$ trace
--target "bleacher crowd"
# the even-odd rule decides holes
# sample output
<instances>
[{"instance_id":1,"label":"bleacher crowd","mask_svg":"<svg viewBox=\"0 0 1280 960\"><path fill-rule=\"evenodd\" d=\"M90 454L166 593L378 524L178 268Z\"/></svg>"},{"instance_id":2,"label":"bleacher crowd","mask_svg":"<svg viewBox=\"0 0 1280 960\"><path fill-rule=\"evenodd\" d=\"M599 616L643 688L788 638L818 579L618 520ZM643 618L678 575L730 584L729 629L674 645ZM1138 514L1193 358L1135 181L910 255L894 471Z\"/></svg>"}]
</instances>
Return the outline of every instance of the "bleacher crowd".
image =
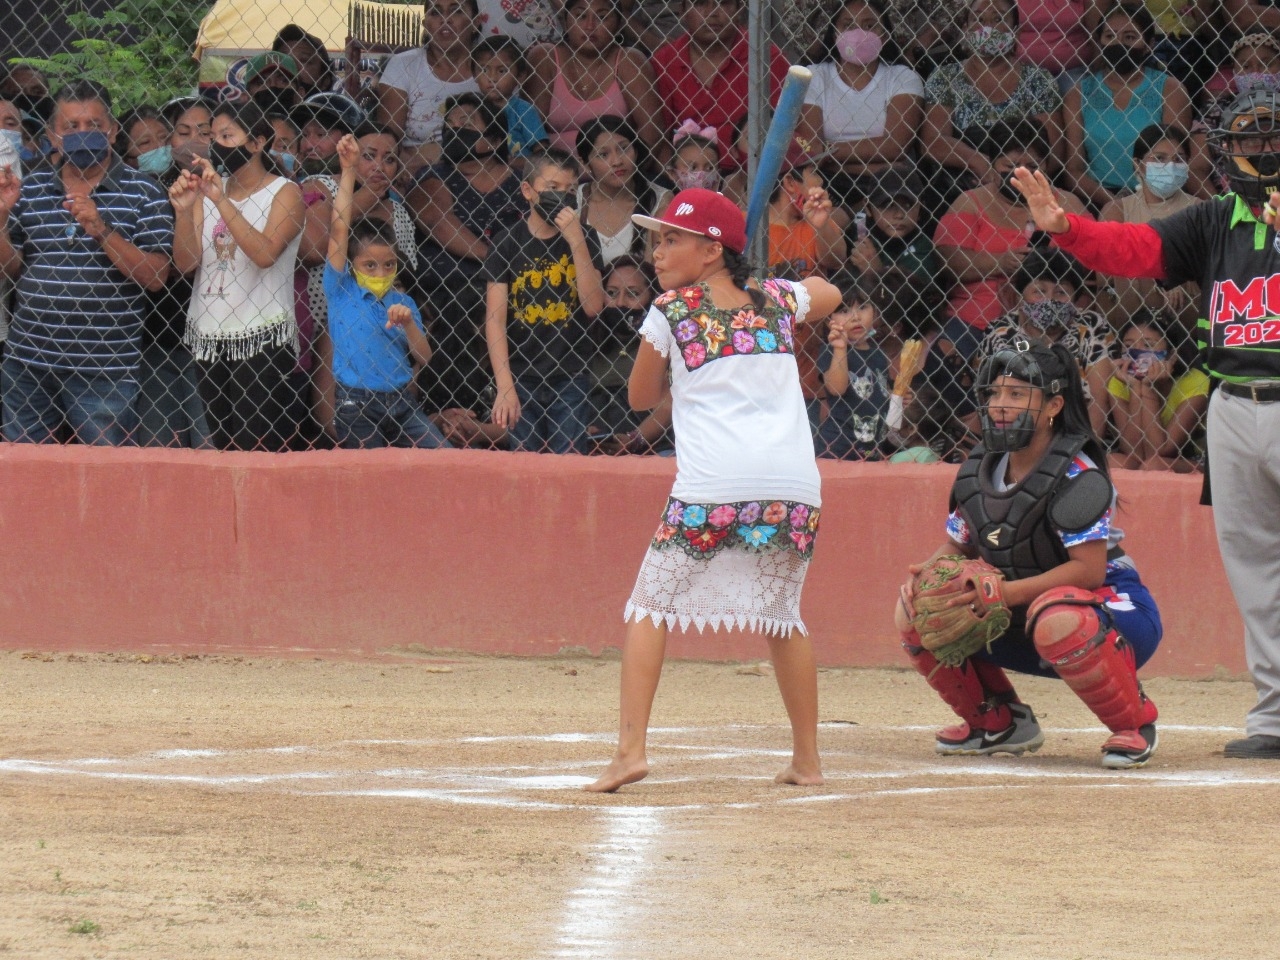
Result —
<instances>
[{"instance_id":1,"label":"bleacher crowd","mask_svg":"<svg viewBox=\"0 0 1280 960\"><path fill-rule=\"evenodd\" d=\"M745 207L748 44L742 0L569 0L551 16L494 17L472 0L428 0L423 46L391 54L374 83L353 87L337 76L323 42L291 24L245 66L241 97L186 96L118 111L109 90L82 78L53 86L31 65L0 65L0 397L4 440L284 451L326 447L461 446L589 454L669 453L670 408L631 412L625 386L641 320L657 291L645 234L630 217L661 211L678 190L717 188ZM957 463L977 439L973 371L1017 335L1067 345L1079 360L1094 426L1119 467L1196 470L1211 382L1196 364L1200 290L1105 278L1084 270L1037 231L1008 176L1017 165L1041 168L1058 188L1066 211L1145 224L1228 189L1207 139L1237 92L1280 86L1280 9L1243 0L1098 4L1082 0L789 0L775 5L779 25L768 65L774 101L790 62L810 65L813 76L796 136L767 209L771 276L827 276L846 298L832 318L797 337L796 354L820 457ZM752 331L691 322L687 350L709 336L729 346Z\"/></svg>"}]
</instances>

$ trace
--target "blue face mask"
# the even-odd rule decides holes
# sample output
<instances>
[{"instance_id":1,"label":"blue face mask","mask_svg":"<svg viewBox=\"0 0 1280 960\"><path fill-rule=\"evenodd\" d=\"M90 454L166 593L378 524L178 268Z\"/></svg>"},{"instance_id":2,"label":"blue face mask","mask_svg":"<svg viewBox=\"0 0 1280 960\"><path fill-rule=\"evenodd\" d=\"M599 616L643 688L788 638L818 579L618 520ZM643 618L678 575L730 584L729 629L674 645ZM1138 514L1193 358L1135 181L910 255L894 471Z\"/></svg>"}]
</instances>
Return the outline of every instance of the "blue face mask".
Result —
<instances>
[{"instance_id":1,"label":"blue face mask","mask_svg":"<svg viewBox=\"0 0 1280 960\"><path fill-rule=\"evenodd\" d=\"M297 158L294 154L275 151L271 151L271 155L287 177L293 178L297 164Z\"/></svg>"},{"instance_id":2,"label":"blue face mask","mask_svg":"<svg viewBox=\"0 0 1280 960\"><path fill-rule=\"evenodd\" d=\"M137 155L137 168L142 172L154 175L159 175L167 171L172 164L172 148L167 145Z\"/></svg>"},{"instance_id":3,"label":"blue face mask","mask_svg":"<svg viewBox=\"0 0 1280 960\"><path fill-rule=\"evenodd\" d=\"M1181 162L1166 162L1146 161L1144 170L1146 186L1158 197L1165 200L1171 197L1186 184L1189 174L1188 164Z\"/></svg>"},{"instance_id":4,"label":"blue face mask","mask_svg":"<svg viewBox=\"0 0 1280 960\"><path fill-rule=\"evenodd\" d=\"M85 169L104 162L110 155L110 142L105 132L95 131L78 131L65 134L62 138L61 152L66 161L76 168Z\"/></svg>"}]
</instances>

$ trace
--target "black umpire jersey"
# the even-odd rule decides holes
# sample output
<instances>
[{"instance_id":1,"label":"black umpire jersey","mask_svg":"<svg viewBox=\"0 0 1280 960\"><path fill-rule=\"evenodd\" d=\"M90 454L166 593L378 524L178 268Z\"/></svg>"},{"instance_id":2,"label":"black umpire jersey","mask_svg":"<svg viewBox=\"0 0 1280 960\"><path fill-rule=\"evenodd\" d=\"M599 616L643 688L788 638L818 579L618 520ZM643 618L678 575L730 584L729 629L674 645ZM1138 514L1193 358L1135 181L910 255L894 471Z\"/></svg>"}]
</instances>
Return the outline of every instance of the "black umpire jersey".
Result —
<instances>
[{"instance_id":1,"label":"black umpire jersey","mask_svg":"<svg viewBox=\"0 0 1280 960\"><path fill-rule=\"evenodd\" d=\"M1197 204L1167 218L1149 223L1160 237L1167 285L1174 286L1190 281L1199 282L1202 293L1197 338L1206 370L1215 377L1234 382L1280 378L1280 234L1256 218L1245 201L1237 195L1231 194Z\"/></svg>"}]
</instances>

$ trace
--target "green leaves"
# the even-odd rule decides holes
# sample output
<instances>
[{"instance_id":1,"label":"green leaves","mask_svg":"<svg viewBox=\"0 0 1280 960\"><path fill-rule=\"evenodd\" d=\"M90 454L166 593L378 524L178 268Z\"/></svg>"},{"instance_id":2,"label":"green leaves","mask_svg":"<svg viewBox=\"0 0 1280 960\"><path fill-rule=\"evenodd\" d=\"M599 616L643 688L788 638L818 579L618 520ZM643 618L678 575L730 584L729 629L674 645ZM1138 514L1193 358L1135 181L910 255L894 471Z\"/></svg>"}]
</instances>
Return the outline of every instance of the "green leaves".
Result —
<instances>
[{"instance_id":1,"label":"green leaves","mask_svg":"<svg viewBox=\"0 0 1280 960\"><path fill-rule=\"evenodd\" d=\"M71 78L87 78L103 84L112 94L117 115L139 104L160 105L174 96L191 92L197 83L197 65L191 57L200 21L209 6L202 0L121 0L98 16L84 9L66 14L63 24L49 23L51 29L77 36L68 43L69 49L44 58L13 58L9 63L29 65L45 72L54 87Z\"/></svg>"}]
</instances>

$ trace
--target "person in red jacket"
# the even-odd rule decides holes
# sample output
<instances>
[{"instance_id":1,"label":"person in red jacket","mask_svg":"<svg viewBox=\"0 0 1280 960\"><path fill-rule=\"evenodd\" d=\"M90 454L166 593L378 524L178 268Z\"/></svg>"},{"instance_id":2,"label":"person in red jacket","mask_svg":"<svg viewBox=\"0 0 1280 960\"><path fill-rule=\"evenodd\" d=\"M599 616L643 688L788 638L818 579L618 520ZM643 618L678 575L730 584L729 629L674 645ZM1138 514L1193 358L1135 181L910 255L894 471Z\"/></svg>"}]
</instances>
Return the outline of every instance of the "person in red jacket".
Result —
<instances>
[{"instance_id":1,"label":"person in red jacket","mask_svg":"<svg viewBox=\"0 0 1280 960\"><path fill-rule=\"evenodd\" d=\"M1024 196L1037 227L1053 235L1054 242L1088 267L1114 276L1154 278L1171 287L1193 280L1202 286L1198 337L1204 368L1216 383L1208 413L1209 482L1222 561L1245 626L1245 655L1257 692L1257 701L1247 716L1246 737L1229 741L1223 750L1226 757L1280 759L1280 237L1274 227L1280 217L1280 93L1259 89L1240 94L1226 109L1210 140L1222 159L1232 191L1148 224L1097 222L1064 212L1044 174L1018 167L1011 181Z\"/></svg>"}]
</instances>

